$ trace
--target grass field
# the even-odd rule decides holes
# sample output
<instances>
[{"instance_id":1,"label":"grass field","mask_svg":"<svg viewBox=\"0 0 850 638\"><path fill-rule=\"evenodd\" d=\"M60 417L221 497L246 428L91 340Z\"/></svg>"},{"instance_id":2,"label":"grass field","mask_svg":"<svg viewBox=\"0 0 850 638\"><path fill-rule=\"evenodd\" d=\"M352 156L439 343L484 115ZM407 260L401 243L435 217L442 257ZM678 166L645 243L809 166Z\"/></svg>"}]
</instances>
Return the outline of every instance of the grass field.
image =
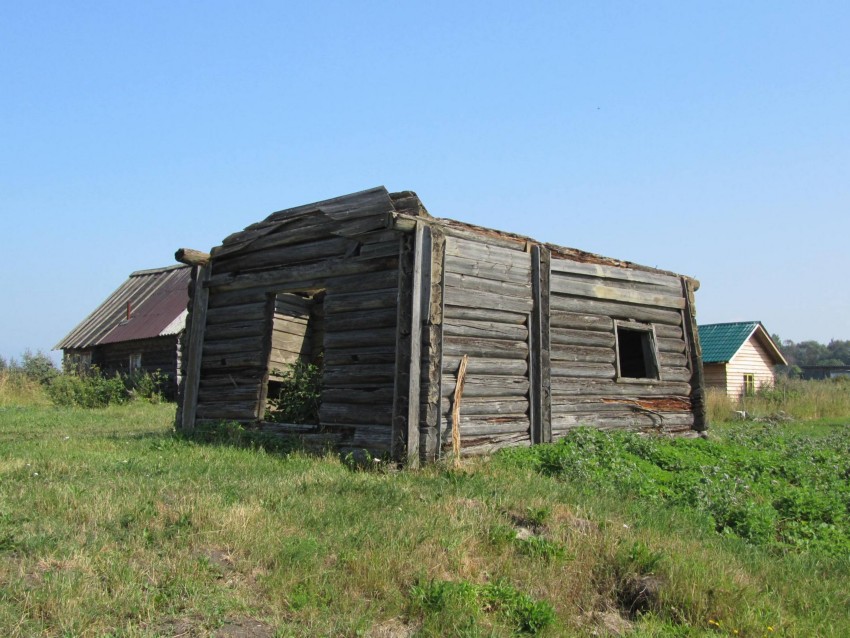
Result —
<instances>
[{"instance_id":1,"label":"grass field","mask_svg":"<svg viewBox=\"0 0 850 638\"><path fill-rule=\"evenodd\" d=\"M850 461L850 419L779 425L726 424L716 428L710 440L649 441L583 432L569 442L469 461L459 471L443 466L399 472L377 461L365 468L331 455L320 457L264 450L235 429L204 443L172 434L173 406L137 403L94 410L56 408L34 401L17 407L9 400L0 409L0 636L507 636L519 634L549 636L850 636L848 521Z\"/></svg>"}]
</instances>

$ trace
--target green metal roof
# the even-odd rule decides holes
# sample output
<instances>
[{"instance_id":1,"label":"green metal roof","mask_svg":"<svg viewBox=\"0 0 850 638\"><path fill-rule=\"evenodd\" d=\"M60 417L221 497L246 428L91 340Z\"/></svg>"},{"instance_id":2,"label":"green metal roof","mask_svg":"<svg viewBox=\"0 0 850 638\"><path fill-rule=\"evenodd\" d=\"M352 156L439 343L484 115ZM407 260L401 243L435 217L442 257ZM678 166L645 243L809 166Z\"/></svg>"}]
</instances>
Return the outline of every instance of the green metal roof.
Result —
<instances>
[{"instance_id":1,"label":"green metal roof","mask_svg":"<svg viewBox=\"0 0 850 638\"><path fill-rule=\"evenodd\" d=\"M744 322L726 323L699 325L699 336L702 352L703 363L728 363L735 354L760 323L756 321Z\"/></svg>"}]
</instances>

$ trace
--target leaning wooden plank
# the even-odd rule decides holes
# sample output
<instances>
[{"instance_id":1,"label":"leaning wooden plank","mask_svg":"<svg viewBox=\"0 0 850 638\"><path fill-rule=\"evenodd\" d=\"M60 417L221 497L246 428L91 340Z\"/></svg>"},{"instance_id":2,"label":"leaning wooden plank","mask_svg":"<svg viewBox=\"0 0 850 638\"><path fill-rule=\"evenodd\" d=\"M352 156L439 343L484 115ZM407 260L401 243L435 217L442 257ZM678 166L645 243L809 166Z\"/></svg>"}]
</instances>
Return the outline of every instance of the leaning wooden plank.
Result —
<instances>
[{"instance_id":1,"label":"leaning wooden plank","mask_svg":"<svg viewBox=\"0 0 850 638\"><path fill-rule=\"evenodd\" d=\"M680 310L684 308L685 302L684 298L667 294L660 294L600 284L596 285L557 277L551 280L551 291L554 293L605 300Z\"/></svg>"},{"instance_id":2,"label":"leaning wooden plank","mask_svg":"<svg viewBox=\"0 0 850 638\"><path fill-rule=\"evenodd\" d=\"M582 313L560 312L550 312L550 322L552 328L557 328L576 329L590 331L597 331L613 333L613 321L609 316Z\"/></svg>"},{"instance_id":3,"label":"leaning wooden plank","mask_svg":"<svg viewBox=\"0 0 850 638\"><path fill-rule=\"evenodd\" d=\"M678 278L674 276L600 264L586 263L568 260L553 258L552 263L552 273L567 273L631 282L638 282L651 284L663 288L674 290L678 293L681 289Z\"/></svg>"},{"instance_id":4,"label":"leaning wooden plank","mask_svg":"<svg viewBox=\"0 0 850 638\"><path fill-rule=\"evenodd\" d=\"M192 299L191 313L189 313L188 330L186 353L186 362L182 393L181 429L186 432L191 432L194 428L197 415L197 401L203 361L202 351L205 331L208 319L208 292L204 286L205 281L210 277L211 269L208 263L203 266L195 266L193 270Z\"/></svg>"},{"instance_id":5,"label":"leaning wooden plank","mask_svg":"<svg viewBox=\"0 0 850 638\"><path fill-rule=\"evenodd\" d=\"M660 308L637 305L613 301L603 301L592 299L565 296L554 293L551 297L551 307L553 311L584 312L609 316L618 319L631 319L637 321L659 323L675 326L681 325L681 312Z\"/></svg>"}]
</instances>

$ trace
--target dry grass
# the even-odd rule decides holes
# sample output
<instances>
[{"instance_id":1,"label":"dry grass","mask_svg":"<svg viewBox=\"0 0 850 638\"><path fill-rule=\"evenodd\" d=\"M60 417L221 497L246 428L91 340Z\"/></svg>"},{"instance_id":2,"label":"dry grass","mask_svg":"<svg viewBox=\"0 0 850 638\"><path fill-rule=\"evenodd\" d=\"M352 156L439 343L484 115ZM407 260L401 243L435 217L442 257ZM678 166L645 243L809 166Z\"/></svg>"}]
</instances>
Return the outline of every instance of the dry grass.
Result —
<instances>
[{"instance_id":1,"label":"dry grass","mask_svg":"<svg viewBox=\"0 0 850 638\"><path fill-rule=\"evenodd\" d=\"M755 417L771 417L781 413L794 420L830 419L846 417L850 412L850 380L843 378L835 380L809 381L779 379L774 387L759 388L755 396L742 398L735 401L722 392L712 388L707 391L707 411L710 423L714 423L732 420L736 411L744 411Z\"/></svg>"},{"instance_id":2,"label":"dry grass","mask_svg":"<svg viewBox=\"0 0 850 638\"><path fill-rule=\"evenodd\" d=\"M43 406L49 404L49 400L42 386L36 381L17 371L1 370L0 375L0 407Z\"/></svg>"}]
</instances>

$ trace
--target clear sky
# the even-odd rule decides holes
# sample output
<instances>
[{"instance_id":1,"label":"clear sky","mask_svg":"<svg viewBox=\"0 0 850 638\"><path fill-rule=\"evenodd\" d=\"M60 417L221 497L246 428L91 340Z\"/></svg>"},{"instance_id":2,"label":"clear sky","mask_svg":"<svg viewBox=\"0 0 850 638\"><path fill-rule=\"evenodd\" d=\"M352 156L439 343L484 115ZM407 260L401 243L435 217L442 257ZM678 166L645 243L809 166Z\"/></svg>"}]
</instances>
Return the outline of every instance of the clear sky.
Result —
<instances>
[{"instance_id":1,"label":"clear sky","mask_svg":"<svg viewBox=\"0 0 850 638\"><path fill-rule=\"evenodd\" d=\"M792 340L850 338L850 2L604 2L461 2L169 2L3 2L0 14L0 309L0 355L18 357L25 348L48 350L135 270L171 264L179 246L208 250L230 233L281 209L380 185L418 192L430 212L694 276L702 282L696 303L701 323L760 319L771 332Z\"/></svg>"}]
</instances>

